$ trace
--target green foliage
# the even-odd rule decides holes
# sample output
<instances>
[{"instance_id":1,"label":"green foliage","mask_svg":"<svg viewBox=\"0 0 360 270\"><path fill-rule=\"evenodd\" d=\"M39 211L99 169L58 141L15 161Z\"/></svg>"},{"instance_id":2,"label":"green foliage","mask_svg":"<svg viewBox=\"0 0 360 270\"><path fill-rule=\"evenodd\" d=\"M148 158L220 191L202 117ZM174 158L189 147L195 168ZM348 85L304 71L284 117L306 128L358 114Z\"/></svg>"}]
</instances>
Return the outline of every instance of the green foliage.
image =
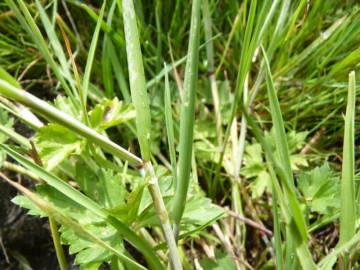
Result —
<instances>
[{"instance_id":1,"label":"green foliage","mask_svg":"<svg viewBox=\"0 0 360 270\"><path fill-rule=\"evenodd\" d=\"M210 259L208 258L204 259L200 262L201 266L205 269L214 270L234 270L236 269L236 265L233 259L228 254L221 252L217 249L214 259Z\"/></svg>"},{"instance_id":2,"label":"green foliage","mask_svg":"<svg viewBox=\"0 0 360 270\"><path fill-rule=\"evenodd\" d=\"M105 100L95 106L89 113L89 120L92 127L100 132L112 127L118 126L131 120L135 118L135 112L131 104L126 104L116 98L112 100Z\"/></svg>"},{"instance_id":3,"label":"green foliage","mask_svg":"<svg viewBox=\"0 0 360 270\"><path fill-rule=\"evenodd\" d=\"M69 132L67 128L57 124L49 124L39 129L34 140L36 144L37 149L46 169L50 171L55 168L71 155L76 154L80 154L84 144L82 140L77 136L73 133Z\"/></svg>"},{"instance_id":4,"label":"green foliage","mask_svg":"<svg viewBox=\"0 0 360 270\"><path fill-rule=\"evenodd\" d=\"M310 209L311 212L315 212L329 217L333 214L339 211L340 205L339 178L335 176L333 171L332 171L327 163L324 163L321 167L317 167L307 172L301 172L298 179L298 187L302 194L305 202L306 207Z\"/></svg>"},{"instance_id":5,"label":"green foliage","mask_svg":"<svg viewBox=\"0 0 360 270\"><path fill-rule=\"evenodd\" d=\"M6 142L9 137L3 130L6 129L6 130L11 129L14 123L13 118L10 118L8 112L1 108L0 109L0 122L1 128L3 132L0 132L0 143L2 143ZM6 154L2 151L0 151L0 165L1 167L6 158Z\"/></svg>"},{"instance_id":6,"label":"green foliage","mask_svg":"<svg viewBox=\"0 0 360 270\"><path fill-rule=\"evenodd\" d=\"M7 181L24 194L14 198L13 202L28 210L30 215L49 218L58 222L62 244L67 245L81 269L96 270L108 264L111 269L165 269L169 263L174 270L196 268L200 262L202 269L322 269L357 269L359 265L358 242L360 238L358 222L359 172L356 102L358 97L355 72L348 74L351 69L357 69L360 58L360 10L357 1L293 1L285 0L263 1L149 1L117 0L87 3L80 1L41 1L5 0L0 6L0 163L3 174L35 180L31 190L15 182ZM215 222L221 223L221 234L210 227ZM35 164L29 157L42 160L43 168ZM342 113L347 102L345 125ZM24 262L22 255L11 255ZM339 219L340 234L336 228Z\"/></svg>"}]
</instances>

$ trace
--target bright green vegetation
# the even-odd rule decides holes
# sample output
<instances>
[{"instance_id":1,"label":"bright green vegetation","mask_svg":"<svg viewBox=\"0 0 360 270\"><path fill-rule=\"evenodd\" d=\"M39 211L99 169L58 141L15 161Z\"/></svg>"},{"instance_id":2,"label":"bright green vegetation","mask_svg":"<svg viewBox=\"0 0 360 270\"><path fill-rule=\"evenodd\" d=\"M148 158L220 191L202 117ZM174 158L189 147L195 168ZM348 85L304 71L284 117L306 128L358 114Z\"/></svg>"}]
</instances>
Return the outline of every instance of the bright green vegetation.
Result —
<instances>
[{"instance_id":1,"label":"bright green vegetation","mask_svg":"<svg viewBox=\"0 0 360 270\"><path fill-rule=\"evenodd\" d=\"M13 199L14 203L29 210L29 214L49 218L54 247L61 270L66 270L71 262L83 269L92 270L108 265L112 269L334 269L356 269L360 267L359 248L360 235L358 206L360 202L359 175L359 89L358 85L360 53L360 5L353 1L293 1L285 0L263 1L215 1L211 0L175 1L107 0L96 6L79 1L41 1L5 0L0 6L0 151L1 178L22 193ZM10 178L15 175L34 182L30 187ZM64 254L63 246L68 246L75 259L71 261ZM24 133L15 128L15 122L31 131Z\"/></svg>"}]
</instances>

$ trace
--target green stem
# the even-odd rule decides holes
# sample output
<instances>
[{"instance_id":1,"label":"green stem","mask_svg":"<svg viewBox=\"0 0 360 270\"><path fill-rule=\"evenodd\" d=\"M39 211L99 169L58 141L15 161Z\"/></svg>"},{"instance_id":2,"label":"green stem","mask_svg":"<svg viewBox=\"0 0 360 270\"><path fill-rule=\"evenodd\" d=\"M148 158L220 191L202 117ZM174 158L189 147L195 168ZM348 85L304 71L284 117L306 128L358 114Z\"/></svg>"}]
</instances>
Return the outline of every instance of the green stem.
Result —
<instances>
[{"instance_id":1,"label":"green stem","mask_svg":"<svg viewBox=\"0 0 360 270\"><path fill-rule=\"evenodd\" d=\"M180 125L180 136L179 167L178 182L175 193L173 208L173 217L175 222L174 227L176 237L178 235L181 218L184 211L189 183L191 164L191 158L193 142L194 115L195 107L195 100L196 84L198 72L198 53L200 30L200 8L201 0L194 0L192 3L192 9L190 33L188 52L185 74L184 85L184 89L185 93L181 108Z\"/></svg>"},{"instance_id":2,"label":"green stem","mask_svg":"<svg viewBox=\"0 0 360 270\"><path fill-rule=\"evenodd\" d=\"M149 191L153 200L155 209L159 218L163 233L169 249L170 261L174 270L182 270L182 267L170 221L162 196L153 167L150 161L151 157L150 139L151 135L151 115L148 98L143 64L135 11L133 1L131 0L122 0L122 6L123 16L127 55L129 74L131 94L136 113L136 119L137 135L139 142L141 153L144 163L145 176L149 177Z\"/></svg>"},{"instance_id":3,"label":"green stem","mask_svg":"<svg viewBox=\"0 0 360 270\"><path fill-rule=\"evenodd\" d=\"M127 161L134 166L141 166L143 162L141 159L97 132L74 118L59 110L38 98L22 90L18 89L5 81L0 79L0 94L8 98L21 103L29 107L46 118L62 125L93 142L100 147L109 152Z\"/></svg>"},{"instance_id":4,"label":"green stem","mask_svg":"<svg viewBox=\"0 0 360 270\"><path fill-rule=\"evenodd\" d=\"M170 221L162 196L158 183L158 179L150 162L145 164L145 170L149 175L150 179L149 184L149 190L151 194L153 202L162 226L164 236L169 248L169 252L171 260L172 265L172 269L177 270L183 269L178 252L176 243L174 235L172 230Z\"/></svg>"},{"instance_id":5,"label":"green stem","mask_svg":"<svg viewBox=\"0 0 360 270\"><path fill-rule=\"evenodd\" d=\"M68 266L67 263L63 249L61 245L60 238L58 231L57 223L56 222L53 218L49 217L49 221L51 233L55 249L58 262L61 270L68 270Z\"/></svg>"}]
</instances>

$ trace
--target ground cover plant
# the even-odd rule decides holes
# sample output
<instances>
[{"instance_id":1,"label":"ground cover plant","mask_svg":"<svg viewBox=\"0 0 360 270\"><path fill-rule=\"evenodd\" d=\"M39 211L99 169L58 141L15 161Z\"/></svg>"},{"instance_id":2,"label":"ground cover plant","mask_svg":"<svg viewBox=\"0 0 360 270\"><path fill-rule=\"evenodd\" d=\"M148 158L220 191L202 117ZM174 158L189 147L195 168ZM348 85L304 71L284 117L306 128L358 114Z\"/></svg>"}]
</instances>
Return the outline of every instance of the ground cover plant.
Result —
<instances>
[{"instance_id":1,"label":"ground cover plant","mask_svg":"<svg viewBox=\"0 0 360 270\"><path fill-rule=\"evenodd\" d=\"M182 1L142 1L124 0L90 1L64 0L42 1L4 0L0 5L0 161L1 168L0 231L0 265L1 269L252 269L358 269L359 265L359 146L359 92L357 83L360 54L360 27L359 4L355 1L222 1L204 0ZM33 228L35 222L40 222L41 231Z\"/></svg>"}]
</instances>

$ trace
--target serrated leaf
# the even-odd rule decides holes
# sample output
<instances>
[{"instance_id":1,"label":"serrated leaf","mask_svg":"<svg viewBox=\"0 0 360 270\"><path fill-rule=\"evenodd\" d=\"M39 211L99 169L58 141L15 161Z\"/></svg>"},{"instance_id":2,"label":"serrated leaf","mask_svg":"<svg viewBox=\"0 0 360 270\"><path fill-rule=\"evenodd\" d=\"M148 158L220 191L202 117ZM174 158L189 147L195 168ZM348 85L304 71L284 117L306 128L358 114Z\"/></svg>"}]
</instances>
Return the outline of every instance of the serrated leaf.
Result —
<instances>
[{"instance_id":1,"label":"serrated leaf","mask_svg":"<svg viewBox=\"0 0 360 270\"><path fill-rule=\"evenodd\" d=\"M230 257L227 253L223 252L216 251L215 258L215 259L206 258L201 260L200 263L203 268L203 269L212 270L234 270L236 269L236 265L233 258Z\"/></svg>"},{"instance_id":2,"label":"serrated leaf","mask_svg":"<svg viewBox=\"0 0 360 270\"><path fill-rule=\"evenodd\" d=\"M303 146L305 145L308 132L305 131L301 132L296 132L295 130L291 130L291 131L287 133L287 138L289 150L290 153L292 153L299 149Z\"/></svg>"},{"instance_id":3,"label":"serrated leaf","mask_svg":"<svg viewBox=\"0 0 360 270\"><path fill-rule=\"evenodd\" d=\"M191 196L187 201L184 212L182 222L187 225L196 226L200 226L209 222L210 221L215 221L216 218L220 216L224 213L223 209L211 203L211 200L208 198L197 196Z\"/></svg>"},{"instance_id":4,"label":"serrated leaf","mask_svg":"<svg viewBox=\"0 0 360 270\"><path fill-rule=\"evenodd\" d=\"M106 249L106 252L110 252L118 257L123 261L132 265L133 269L146 269L140 265L131 258L119 251L119 246L122 242L113 235L120 235L120 233L113 227L106 223L102 223L92 224L85 226L79 223L79 220L70 218L64 209L55 206L50 202L20 184L11 180L6 177L3 177L4 180L20 191L34 203L39 208L49 216L66 228L70 229L75 234L79 237L82 237L88 240L92 245L96 245L98 250L101 248ZM90 226L90 229L86 228ZM115 243L111 241L117 241Z\"/></svg>"},{"instance_id":5,"label":"serrated leaf","mask_svg":"<svg viewBox=\"0 0 360 270\"><path fill-rule=\"evenodd\" d=\"M85 164L81 162L77 162L76 167L76 180L80 187L83 192L88 196L99 203L105 208L112 208L117 206L122 203L123 203L126 193L125 185L122 181L120 176L112 171L104 169L97 167L91 169Z\"/></svg>"},{"instance_id":6,"label":"serrated leaf","mask_svg":"<svg viewBox=\"0 0 360 270\"><path fill-rule=\"evenodd\" d=\"M92 127L100 131L102 131L114 126L116 126L131 120L135 118L135 110L131 104L126 104L120 101L115 97L112 101L107 99L96 105L94 109L89 113L89 119Z\"/></svg>"},{"instance_id":7,"label":"serrated leaf","mask_svg":"<svg viewBox=\"0 0 360 270\"><path fill-rule=\"evenodd\" d=\"M26 196L20 195L15 196L11 201L15 204L23 208L28 210L27 214L37 216L43 217L47 217L47 214L44 212L38 207L28 198Z\"/></svg>"},{"instance_id":8,"label":"serrated leaf","mask_svg":"<svg viewBox=\"0 0 360 270\"><path fill-rule=\"evenodd\" d=\"M34 139L36 144L37 150L43 162L46 169L50 171L56 167L60 164L72 154L80 154L82 149L83 141L73 133L66 128L57 124L49 124L39 129Z\"/></svg>"},{"instance_id":9,"label":"serrated leaf","mask_svg":"<svg viewBox=\"0 0 360 270\"><path fill-rule=\"evenodd\" d=\"M79 223L84 224L89 224L97 222L101 222L103 220L95 216L85 208L74 201L70 199L66 196L62 194L52 187L44 184L41 184L36 186L37 193L45 200L51 203L60 209L70 217L74 219L79 221Z\"/></svg>"},{"instance_id":10,"label":"serrated leaf","mask_svg":"<svg viewBox=\"0 0 360 270\"><path fill-rule=\"evenodd\" d=\"M252 195L252 198L257 198L261 197L264 192L267 191L271 191L271 179L269 174L264 170L262 170L255 179L251 182L250 187Z\"/></svg>"},{"instance_id":11,"label":"serrated leaf","mask_svg":"<svg viewBox=\"0 0 360 270\"><path fill-rule=\"evenodd\" d=\"M145 184L141 184L125 198L125 203L121 204L114 208L108 209L107 210L115 216L121 220L129 224L131 224L137 217L144 189L146 185Z\"/></svg>"},{"instance_id":12,"label":"serrated leaf","mask_svg":"<svg viewBox=\"0 0 360 270\"><path fill-rule=\"evenodd\" d=\"M301 173L298 180L298 188L302 193L304 197L306 203L310 208L312 212L316 212L324 215L333 213L335 211L339 210L340 204L339 195L339 178L335 176L333 172L327 163L324 163L321 167L317 167L310 171Z\"/></svg>"},{"instance_id":13,"label":"serrated leaf","mask_svg":"<svg viewBox=\"0 0 360 270\"><path fill-rule=\"evenodd\" d=\"M70 254L76 254L75 263L81 265L83 268L90 267L91 264L96 263L103 264L101 263L107 261L112 258L113 254L103 247L99 247L96 243L92 242L78 234L69 228L63 227L61 230L61 235L62 241L66 244L70 245L69 250ZM91 224L83 225L84 229L95 235L112 246L112 247L121 252L124 252L124 249L122 245L123 238L117 233L115 229L103 223L101 224Z\"/></svg>"}]
</instances>

